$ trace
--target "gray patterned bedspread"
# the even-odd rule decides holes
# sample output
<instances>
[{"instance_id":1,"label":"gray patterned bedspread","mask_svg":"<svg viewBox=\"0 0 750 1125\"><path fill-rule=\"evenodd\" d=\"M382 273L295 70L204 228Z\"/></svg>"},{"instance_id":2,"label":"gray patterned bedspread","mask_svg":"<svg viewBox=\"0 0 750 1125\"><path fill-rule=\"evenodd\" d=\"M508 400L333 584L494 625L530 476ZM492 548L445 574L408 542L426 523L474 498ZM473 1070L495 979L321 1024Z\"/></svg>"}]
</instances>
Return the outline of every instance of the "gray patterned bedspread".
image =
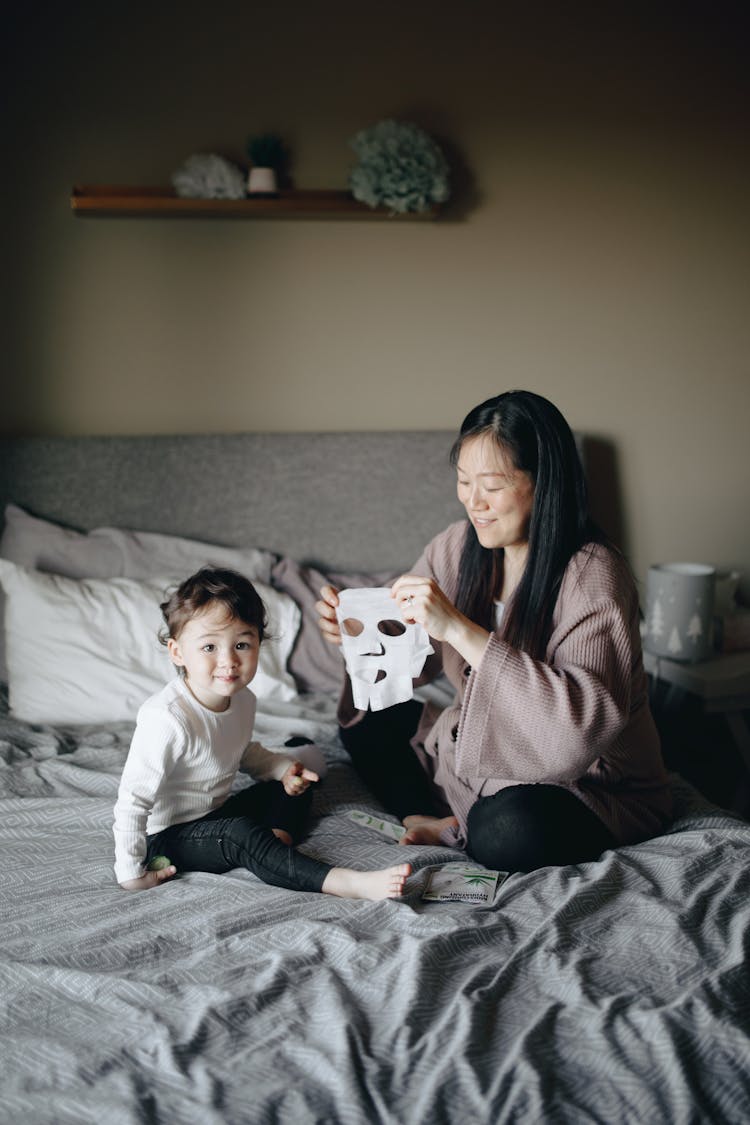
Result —
<instances>
[{"instance_id":1,"label":"gray patterned bedspread","mask_svg":"<svg viewBox=\"0 0 750 1125\"><path fill-rule=\"evenodd\" d=\"M401 848L345 818L347 808L377 809L337 749L328 705L313 699L304 712L267 715L259 734L313 733L326 748L331 772L317 795L307 851L334 861L370 868L408 857L416 867L403 900L369 903L277 890L240 871L223 876L189 874L153 891L130 896L117 888L112 874L112 808L131 728L34 729L0 718L0 1120L15 1123L196 1123L299 1123L638 1122L740 1122L750 1120L750 989L747 968L750 909L750 825L712 807L676 781L680 812L672 832L648 843L607 854L597 863L510 877L489 908L421 901L427 865L466 857L443 849Z\"/></svg>"}]
</instances>

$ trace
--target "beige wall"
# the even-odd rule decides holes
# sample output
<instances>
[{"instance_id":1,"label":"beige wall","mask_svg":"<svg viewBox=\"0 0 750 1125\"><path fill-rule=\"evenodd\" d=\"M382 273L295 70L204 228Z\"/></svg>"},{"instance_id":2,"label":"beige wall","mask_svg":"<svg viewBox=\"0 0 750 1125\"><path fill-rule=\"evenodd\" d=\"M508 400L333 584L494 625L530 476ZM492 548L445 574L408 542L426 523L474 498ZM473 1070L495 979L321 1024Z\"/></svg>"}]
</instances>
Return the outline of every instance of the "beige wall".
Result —
<instances>
[{"instance_id":1,"label":"beige wall","mask_svg":"<svg viewBox=\"0 0 750 1125\"><path fill-rule=\"evenodd\" d=\"M575 427L611 443L623 509L623 538L640 578L650 561L691 558L750 569L748 505L748 214L747 91L739 35L722 4L704 6L711 23L656 23L652 4L639 24L636 4L542 5L313 2L52 6L45 24L24 15L8 41L14 67L6 139L12 154L4 214L10 251L5 301L6 381L3 432L51 434L454 427L473 404L509 386L529 387L554 399ZM239 161L247 134L275 127L291 142L297 187L344 187L352 156L346 142L356 130L388 115L415 120L447 143L460 189L456 215L433 224L74 218L67 203L72 183L163 183L190 152L215 150Z\"/></svg>"}]
</instances>

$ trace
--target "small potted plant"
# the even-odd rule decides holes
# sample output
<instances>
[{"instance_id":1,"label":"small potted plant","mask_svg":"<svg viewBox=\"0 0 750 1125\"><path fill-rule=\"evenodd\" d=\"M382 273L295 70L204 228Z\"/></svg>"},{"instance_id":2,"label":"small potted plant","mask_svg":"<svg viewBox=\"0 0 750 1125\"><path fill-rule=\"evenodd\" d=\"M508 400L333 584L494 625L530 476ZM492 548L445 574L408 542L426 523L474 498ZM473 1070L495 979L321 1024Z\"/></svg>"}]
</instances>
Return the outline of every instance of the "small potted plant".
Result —
<instances>
[{"instance_id":1,"label":"small potted plant","mask_svg":"<svg viewBox=\"0 0 750 1125\"><path fill-rule=\"evenodd\" d=\"M248 138L247 151L250 161L250 168L248 178L248 194L256 196L273 197L277 195L279 176L286 158L286 150L281 137L272 132Z\"/></svg>"}]
</instances>

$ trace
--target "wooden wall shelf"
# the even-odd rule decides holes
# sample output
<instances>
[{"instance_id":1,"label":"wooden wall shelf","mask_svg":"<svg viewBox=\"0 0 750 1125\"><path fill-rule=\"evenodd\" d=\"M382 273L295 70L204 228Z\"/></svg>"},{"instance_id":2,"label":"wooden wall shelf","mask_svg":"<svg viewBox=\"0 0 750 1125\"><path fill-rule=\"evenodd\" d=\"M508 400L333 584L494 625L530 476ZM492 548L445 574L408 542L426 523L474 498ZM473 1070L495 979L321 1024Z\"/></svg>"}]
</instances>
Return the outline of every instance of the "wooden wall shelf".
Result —
<instances>
[{"instance_id":1,"label":"wooden wall shelf","mask_svg":"<svg viewBox=\"0 0 750 1125\"><path fill-rule=\"evenodd\" d=\"M283 191L275 198L246 198L235 200L179 198L171 188L104 185L82 185L72 188L71 209L78 215L141 216L193 216L262 219L340 219L404 221L428 221L437 218L438 208L434 207L427 211L393 215L384 208L373 209L353 198L349 192L336 190L305 190Z\"/></svg>"}]
</instances>

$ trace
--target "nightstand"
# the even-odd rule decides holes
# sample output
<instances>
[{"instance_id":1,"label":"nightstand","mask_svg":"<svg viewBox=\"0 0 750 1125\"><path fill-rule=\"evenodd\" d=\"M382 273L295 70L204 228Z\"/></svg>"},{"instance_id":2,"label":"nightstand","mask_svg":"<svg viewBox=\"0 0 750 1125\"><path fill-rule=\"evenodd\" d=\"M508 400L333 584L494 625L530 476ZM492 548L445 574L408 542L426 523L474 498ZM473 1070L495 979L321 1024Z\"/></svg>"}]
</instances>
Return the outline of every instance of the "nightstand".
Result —
<instances>
[{"instance_id":1,"label":"nightstand","mask_svg":"<svg viewBox=\"0 0 750 1125\"><path fill-rule=\"evenodd\" d=\"M653 655L644 649L644 668L654 679L681 689L699 698L706 713L723 714L733 741L741 756L748 778L750 778L750 732L742 711L750 710L750 651L720 655L698 663L684 663Z\"/></svg>"}]
</instances>

